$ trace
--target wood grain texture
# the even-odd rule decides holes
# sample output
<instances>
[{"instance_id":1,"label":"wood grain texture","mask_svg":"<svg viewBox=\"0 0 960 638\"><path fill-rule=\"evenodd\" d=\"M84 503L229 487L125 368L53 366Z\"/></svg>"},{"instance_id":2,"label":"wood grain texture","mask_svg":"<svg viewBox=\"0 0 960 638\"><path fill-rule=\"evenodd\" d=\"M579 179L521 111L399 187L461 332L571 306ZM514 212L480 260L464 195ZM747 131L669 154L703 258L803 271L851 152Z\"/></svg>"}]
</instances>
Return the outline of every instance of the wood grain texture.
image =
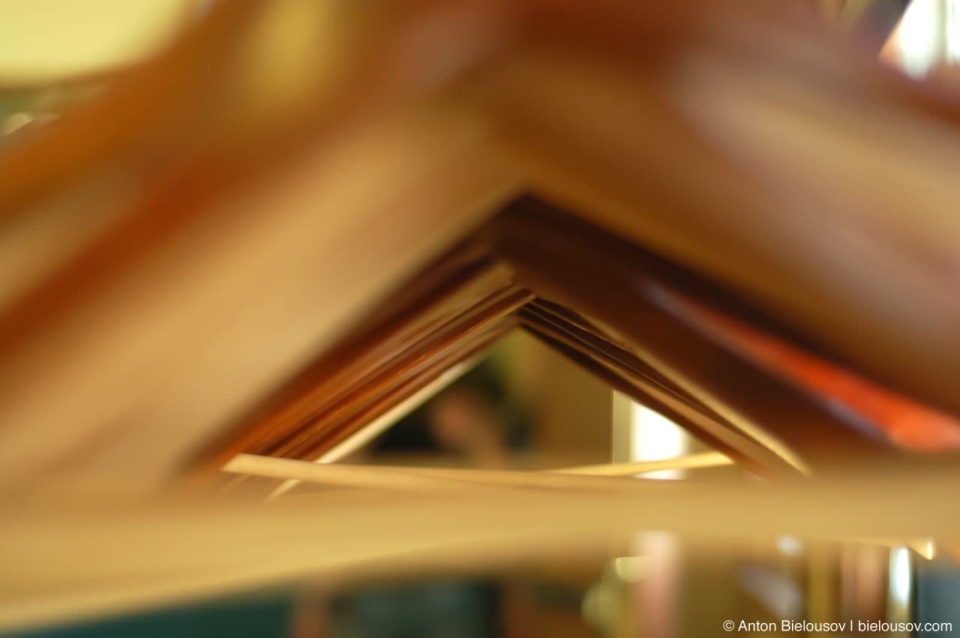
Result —
<instances>
[{"instance_id":1,"label":"wood grain texture","mask_svg":"<svg viewBox=\"0 0 960 638\"><path fill-rule=\"evenodd\" d=\"M267 506L224 499L180 499L163 503L77 507L47 502L44 507L7 507L0 523L0 553L6 574L0 586L0 626L9 629L97 617L225 595L303 579L385 578L433 570L487 570L559 551L608 551L612 543L625 541L641 529L669 530L713 552L727 553L740 541L772 540L785 533L808 539L867 538L953 538L960 526L955 500L958 479L955 468L930 467L924 471L870 472L831 481L766 484L735 482L694 483L629 480L625 489L522 490L512 486L430 494L350 489L283 498ZM619 486L621 479L567 476L589 486L607 481Z\"/></svg>"},{"instance_id":2,"label":"wood grain texture","mask_svg":"<svg viewBox=\"0 0 960 638\"><path fill-rule=\"evenodd\" d=\"M479 98L487 103L516 159L526 167L533 193L741 292L767 311L879 380L951 412L960 410L953 381L958 375L957 303L952 287L960 267L955 250L960 234L952 202L956 201L958 97L933 83L919 86L880 64L869 51L817 25L813 16L792 12L790 3L693 2L639 9L626 3L544 2L538 31L519 44L509 63L491 69Z\"/></svg>"},{"instance_id":3,"label":"wood grain texture","mask_svg":"<svg viewBox=\"0 0 960 638\"><path fill-rule=\"evenodd\" d=\"M199 455L218 463L241 450L303 458L320 455L411 397L452 366L476 355L519 323L611 383L656 406L738 458L764 466L820 467L835 460L898 460L865 424L711 336L671 301L674 291L946 411L959 411L956 274L959 99L933 85L915 85L878 64L870 52L822 28L811 12L764 0L692 0L674 3L570 0L477 3L468 0L354 4L242 0L221 4L156 61L119 79L104 95L0 154L0 249L13 257L0 270L0 492L98 479L146 492L181 474ZM534 211L526 199L484 228L484 222L526 192L555 205L580 221ZM72 213L90 221L76 233Z\"/></svg>"},{"instance_id":4,"label":"wood grain texture","mask_svg":"<svg viewBox=\"0 0 960 638\"><path fill-rule=\"evenodd\" d=\"M586 232L577 223L565 225L560 218L548 227L536 219L543 211L537 206L529 216L523 213L524 202L510 214L498 218L500 252L515 266L519 281L544 298L579 309L611 329L649 366L717 413L752 440L759 441L797 469L811 469L819 462L831 464L838 458L874 457L879 462L891 455L892 447L883 443L862 419L834 412L814 396L764 371L747 359L713 341L696 328L686 324L683 315L674 313L661 290L669 292L669 284L631 261L631 250L620 252L616 241Z\"/></svg>"}]
</instances>

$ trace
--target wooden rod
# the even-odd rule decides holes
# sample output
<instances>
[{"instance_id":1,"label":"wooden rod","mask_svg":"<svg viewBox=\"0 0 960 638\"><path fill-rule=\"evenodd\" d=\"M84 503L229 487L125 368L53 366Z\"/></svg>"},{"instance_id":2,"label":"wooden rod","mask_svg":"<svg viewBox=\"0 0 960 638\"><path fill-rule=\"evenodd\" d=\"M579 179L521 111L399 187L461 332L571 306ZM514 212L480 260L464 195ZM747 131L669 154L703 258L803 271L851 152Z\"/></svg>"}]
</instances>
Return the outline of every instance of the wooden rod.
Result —
<instances>
[{"instance_id":1,"label":"wooden rod","mask_svg":"<svg viewBox=\"0 0 960 638\"><path fill-rule=\"evenodd\" d=\"M668 459L649 461L607 464L569 468L551 471L557 473L575 475L606 476L620 477L637 475L660 471L675 470L686 470L717 467L734 465L734 461L727 456L719 452L712 451L703 453Z\"/></svg>"},{"instance_id":2,"label":"wooden rod","mask_svg":"<svg viewBox=\"0 0 960 638\"><path fill-rule=\"evenodd\" d=\"M245 454L238 455L223 467L223 472L343 487L415 491L457 489L473 486L494 486L510 488L615 489L623 482L609 480L657 471L690 469L731 465L733 461L719 453L712 452L666 460L567 468L542 472L519 472L515 471L383 466L364 466L321 463ZM602 481L586 479L606 478Z\"/></svg>"},{"instance_id":3,"label":"wooden rod","mask_svg":"<svg viewBox=\"0 0 960 638\"><path fill-rule=\"evenodd\" d=\"M225 472L343 487L368 488L407 491L461 490L473 487L555 489L580 491L584 490L613 491L630 488L633 482L622 468L620 474L597 476L586 474L566 474L562 472L544 472L384 466L363 466L340 464L322 464L306 461L240 454L222 468Z\"/></svg>"}]
</instances>

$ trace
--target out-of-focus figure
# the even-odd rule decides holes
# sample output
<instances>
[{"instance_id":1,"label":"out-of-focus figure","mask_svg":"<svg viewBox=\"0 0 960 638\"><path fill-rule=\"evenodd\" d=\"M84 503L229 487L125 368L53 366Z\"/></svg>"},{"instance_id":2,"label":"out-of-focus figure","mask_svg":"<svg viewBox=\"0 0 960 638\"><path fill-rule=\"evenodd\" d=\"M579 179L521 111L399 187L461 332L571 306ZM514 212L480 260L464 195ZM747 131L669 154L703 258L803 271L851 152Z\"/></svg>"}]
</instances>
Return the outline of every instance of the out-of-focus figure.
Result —
<instances>
[{"instance_id":1,"label":"out-of-focus figure","mask_svg":"<svg viewBox=\"0 0 960 638\"><path fill-rule=\"evenodd\" d=\"M478 469L496 469L506 466L510 452L523 444L528 428L515 400L510 400L502 376L494 362L488 360L478 365L441 393L376 439L360 457L371 463L396 461L408 455L407 462L436 466L445 462L463 463ZM355 638L497 638L505 635L502 586L494 581L460 580L441 580L422 584L410 583L365 589L333 603L337 609L334 635Z\"/></svg>"}]
</instances>

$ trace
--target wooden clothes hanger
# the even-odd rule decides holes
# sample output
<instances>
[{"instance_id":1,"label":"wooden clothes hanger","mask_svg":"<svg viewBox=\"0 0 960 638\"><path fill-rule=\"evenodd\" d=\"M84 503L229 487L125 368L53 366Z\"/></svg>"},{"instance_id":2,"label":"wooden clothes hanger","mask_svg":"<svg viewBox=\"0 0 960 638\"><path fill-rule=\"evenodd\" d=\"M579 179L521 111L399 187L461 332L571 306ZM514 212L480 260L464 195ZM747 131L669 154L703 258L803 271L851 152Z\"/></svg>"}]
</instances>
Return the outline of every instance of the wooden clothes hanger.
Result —
<instances>
[{"instance_id":1,"label":"wooden clothes hanger","mask_svg":"<svg viewBox=\"0 0 960 638\"><path fill-rule=\"evenodd\" d=\"M305 459L321 458L368 423L431 382L453 364L473 356L474 338L497 338L518 325L623 392L675 419L710 445L761 473L807 471L867 457L877 461L888 453L874 430L849 414L838 414L829 404L719 344L658 300L680 281L687 291L709 289L713 299L722 291L632 247L528 199L506 210L485 238L499 232L497 253L507 259L516 278L539 296L534 297L505 276L467 279L463 274L486 262L470 262L427 295L413 293L427 282L416 278L410 290L396 293L409 304L404 310L344 341L341 350L325 355L255 414L226 441L215 442L204 466L215 470L240 452ZM434 279L471 250L460 246L424 272L423 278ZM605 321L601 326L543 298L560 300ZM737 308L738 301L727 295L725 306ZM428 332L421 327L431 319L437 327ZM448 285L451 278L461 284L458 289ZM446 320L433 318L446 311Z\"/></svg>"},{"instance_id":2,"label":"wooden clothes hanger","mask_svg":"<svg viewBox=\"0 0 960 638\"><path fill-rule=\"evenodd\" d=\"M600 228L701 276L744 302L738 304L828 357L934 404L955 409L951 282L953 225L941 199L954 188L947 178L955 108L949 96L916 88L792 11L755 2L730 2L643 9L620 3L534 2L516 6L418 3L364 12L331 4L248 2L217 8L165 56L119 85L100 101L36 134L3 158L26 175L0 191L11 246L45 245L50 255L12 292L0 324L2 477L10 484L56 472L120 474L149 485L172 474L222 429L245 420L302 369L318 406L330 396L310 386L309 376L327 377L323 356L355 320L520 193L532 192ZM431 365L400 383L388 365L375 382L357 367L338 383L367 385L341 433L349 432L511 328L511 313L532 298L527 288L600 319L643 350L658 346L657 365L679 379L687 404L702 405L728 439L731 420L749 428L752 454L757 436L812 400L736 355L703 344L706 359L720 362L738 388L710 388L710 378L678 373L679 347L693 331L666 317L673 345L638 334L630 316L619 316L619 283L607 275L595 301L553 278L563 262L548 254L531 270L537 227L519 239L507 213L480 251L494 273L503 257L530 281L492 278L483 303L418 341L394 366L432 351ZM845 420L814 404L800 425L783 425L777 435L839 449ZM112 210L91 235L62 231L79 186L93 183L84 207ZM271 79L263 70L269 61L293 62L321 54L323 70ZM752 397L753 384L782 388L782 412L768 413ZM329 443L265 444L264 450L313 455ZM765 133L726 138L749 112ZM906 117L939 136L898 134L892 125ZM309 24L292 43L275 35L298 20ZM450 39L458 42L442 63L428 53ZM822 153L850 167L846 172L822 170ZM343 349L325 356L353 360L356 354ZM524 312L524 325L537 326L536 313ZM104 193L124 195L102 206Z\"/></svg>"},{"instance_id":3,"label":"wooden clothes hanger","mask_svg":"<svg viewBox=\"0 0 960 638\"><path fill-rule=\"evenodd\" d=\"M165 55L117 81L99 100L21 138L0 160L0 205L0 245L8 247L0 319L0 483L4 497L0 549L6 570L0 621L11 627L208 596L313 573L344 573L375 561L383 571L450 563L472 542L478 560L509 557L578 536L603 545L611 528L629 535L646 524L715 540L753 534L951 536L954 457L924 457L920 465L864 419L836 407L833 394L756 346L767 339L920 402L956 414L957 303L952 292L958 226L951 214L958 110L953 95L934 85L917 85L878 65L869 52L823 30L804 7L749 0L693 0L683 3L535 0L519 3L427 2L355 4L237 0L218 4ZM290 497L264 509L221 493L198 505L143 498L193 472L218 469L239 453L310 460L331 453L517 328L527 330L629 395L659 410L756 473L779 479L807 471L824 482L773 481L754 490L742 486L651 486L620 479L562 476L567 491L527 494L512 488L543 477L502 476L504 488L464 489L459 499L366 491ZM132 503L44 500L44 492L88 482L121 483L138 497ZM933 449L954 445L953 421L930 435ZM762 511L747 530L729 512ZM400 531L383 538L386 519Z\"/></svg>"},{"instance_id":4,"label":"wooden clothes hanger","mask_svg":"<svg viewBox=\"0 0 960 638\"><path fill-rule=\"evenodd\" d=\"M56 245L55 258L69 257L12 301L2 321L3 378L11 383L0 399L4 439L9 443L8 486L69 466L129 476L132 483L157 484L222 423L235 417L336 338L358 314L470 226L514 186L513 175L496 164L469 121L445 109L403 107L408 84L391 90L392 76L359 85L353 74L325 92L309 85L288 110L253 99L256 64L279 43L270 34L271 18L259 14L286 11L268 3L244 2L216 8L202 25L156 64L160 74L178 72L207 81L199 95L191 85L175 91L155 116L139 113L119 141L156 136L169 141L160 158L148 152L144 186L125 174L138 166L97 151L123 154L118 142L94 141L89 148L67 145L64 172L56 180L97 181L85 173L105 167L137 185L132 202L124 200L113 224L77 245ZM93 124L119 96L140 94L122 83L105 101L72 118L70 114L8 153L10 165L33 166L19 160L69 134L96 136ZM47 240L46 215L24 208L30 180L7 184L8 218L40 221L40 240ZM208 64L194 68L193 46L212 48L220 32L229 37ZM172 111L187 115L183 130L164 129ZM339 107L353 100L363 103L370 117ZM307 2L292 17L320 19ZM260 113L234 112L233 104L259 104ZM29 175L52 190L54 177ZM395 215L400 200L416 214ZM401 104L384 116L382 104ZM278 117L298 113L291 123ZM341 104L321 99L333 94Z\"/></svg>"}]
</instances>

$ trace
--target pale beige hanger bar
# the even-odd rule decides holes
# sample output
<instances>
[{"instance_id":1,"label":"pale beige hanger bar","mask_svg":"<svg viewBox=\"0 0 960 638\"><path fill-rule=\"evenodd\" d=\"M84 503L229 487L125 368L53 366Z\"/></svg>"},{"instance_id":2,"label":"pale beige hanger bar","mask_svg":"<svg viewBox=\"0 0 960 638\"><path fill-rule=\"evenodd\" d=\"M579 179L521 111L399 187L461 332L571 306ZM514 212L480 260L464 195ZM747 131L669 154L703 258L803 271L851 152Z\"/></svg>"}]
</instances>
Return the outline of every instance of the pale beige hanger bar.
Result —
<instances>
[{"instance_id":1,"label":"pale beige hanger bar","mask_svg":"<svg viewBox=\"0 0 960 638\"><path fill-rule=\"evenodd\" d=\"M712 451L703 453L668 459L658 460L585 466L551 470L552 473L598 476L611 476L622 477L647 474L654 472L678 470L676 471L720 467L734 465L734 461L720 452Z\"/></svg>"},{"instance_id":2,"label":"pale beige hanger bar","mask_svg":"<svg viewBox=\"0 0 960 638\"><path fill-rule=\"evenodd\" d=\"M732 465L732 461L723 454L712 452L665 460L578 467L540 472L520 472L439 468L366 466L327 464L246 454L239 454L222 468L225 472L263 477L323 484L331 486L399 490L461 489L467 485L493 485L507 487L567 488L612 487L608 482L596 483L572 482L566 475L617 478L623 478L664 470L683 470Z\"/></svg>"}]
</instances>

